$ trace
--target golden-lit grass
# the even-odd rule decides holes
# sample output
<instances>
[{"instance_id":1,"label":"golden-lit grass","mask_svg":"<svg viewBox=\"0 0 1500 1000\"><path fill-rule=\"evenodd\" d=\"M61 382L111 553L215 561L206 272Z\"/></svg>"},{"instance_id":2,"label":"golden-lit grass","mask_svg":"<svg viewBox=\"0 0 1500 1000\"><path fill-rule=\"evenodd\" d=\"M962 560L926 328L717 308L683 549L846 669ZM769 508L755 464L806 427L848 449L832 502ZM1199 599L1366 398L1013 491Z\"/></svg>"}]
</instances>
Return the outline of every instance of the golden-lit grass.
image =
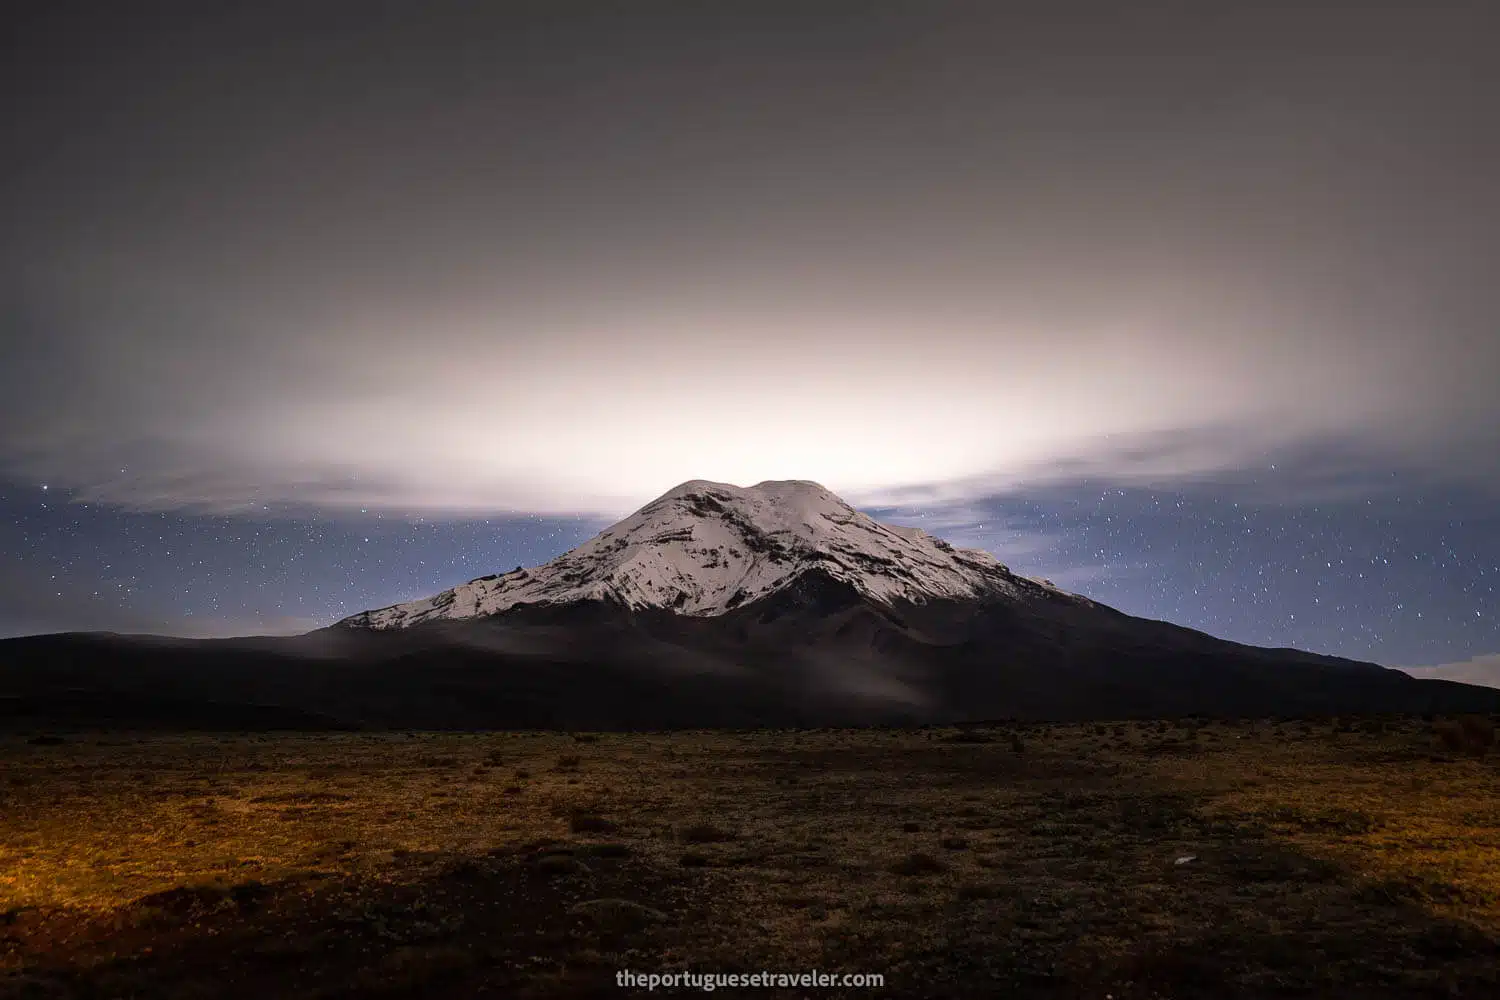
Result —
<instances>
[{"instance_id":1,"label":"golden-lit grass","mask_svg":"<svg viewBox=\"0 0 1500 1000\"><path fill-rule=\"evenodd\" d=\"M1141 723L914 730L643 734L76 735L57 746L0 736L0 977L49 977L61 997L105 992L219 996L281 995L572 995L619 969L882 971L889 995L1257 996L1299 990L1405 996L1500 987L1500 756L1445 749L1430 723L1409 719L1334 722Z\"/></svg>"}]
</instances>

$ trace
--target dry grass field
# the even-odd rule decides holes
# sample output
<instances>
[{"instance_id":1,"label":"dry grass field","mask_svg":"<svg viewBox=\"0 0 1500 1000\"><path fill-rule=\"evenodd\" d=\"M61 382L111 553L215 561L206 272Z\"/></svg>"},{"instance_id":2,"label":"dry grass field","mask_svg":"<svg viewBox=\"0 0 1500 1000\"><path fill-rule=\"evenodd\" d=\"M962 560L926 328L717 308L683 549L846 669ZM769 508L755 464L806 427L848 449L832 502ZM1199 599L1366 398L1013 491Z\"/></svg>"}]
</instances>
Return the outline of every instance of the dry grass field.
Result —
<instances>
[{"instance_id":1,"label":"dry grass field","mask_svg":"<svg viewBox=\"0 0 1500 1000\"><path fill-rule=\"evenodd\" d=\"M1494 730L1411 718L999 726L971 729L565 734L558 733L90 734L0 736L0 996L50 998L623 997L615 971L877 972L884 988L724 990L753 996L1030 997L1500 997L1500 752L1485 747Z\"/></svg>"}]
</instances>

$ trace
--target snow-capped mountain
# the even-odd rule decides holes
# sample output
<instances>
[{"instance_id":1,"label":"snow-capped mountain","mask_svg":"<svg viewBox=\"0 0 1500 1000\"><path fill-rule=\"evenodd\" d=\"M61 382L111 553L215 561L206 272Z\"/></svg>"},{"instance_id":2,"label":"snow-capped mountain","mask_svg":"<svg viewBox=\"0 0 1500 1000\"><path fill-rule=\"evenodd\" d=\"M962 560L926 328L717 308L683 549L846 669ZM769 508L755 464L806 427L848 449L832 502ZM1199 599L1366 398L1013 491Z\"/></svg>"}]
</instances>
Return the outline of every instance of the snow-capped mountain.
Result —
<instances>
[{"instance_id":1,"label":"snow-capped mountain","mask_svg":"<svg viewBox=\"0 0 1500 1000\"><path fill-rule=\"evenodd\" d=\"M694 480L671 491L575 549L542 566L470 581L434 597L363 613L302 636L170 641L149 637L59 635L0 640L0 716L123 726L316 727L636 729L946 723L969 720L1164 718L1196 714L1250 717L1361 712L1500 712L1500 691L1408 676L1379 666L1294 650L1248 647L1165 622L1140 619L1013 573L988 553L958 549L919 530L879 524L813 482L769 482L746 488Z\"/></svg>"},{"instance_id":2,"label":"snow-capped mountain","mask_svg":"<svg viewBox=\"0 0 1500 1000\"><path fill-rule=\"evenodd\" d=\"M776 593L812 569L853 587L861 596L883 604L1024 597L1046 585L1016 576L988 552L955 547L916 528L884 525L856 510L821 485L806 481L769 481L748 488L699 480L683 483L580 546L539 567L478 578L428 598L356 614L339 625L380 629L402 628L433 620L472 618L499 613L520 605L607 601L633 609L656 608L691 616L715 616Z\"/></svg>"}]
</instances>

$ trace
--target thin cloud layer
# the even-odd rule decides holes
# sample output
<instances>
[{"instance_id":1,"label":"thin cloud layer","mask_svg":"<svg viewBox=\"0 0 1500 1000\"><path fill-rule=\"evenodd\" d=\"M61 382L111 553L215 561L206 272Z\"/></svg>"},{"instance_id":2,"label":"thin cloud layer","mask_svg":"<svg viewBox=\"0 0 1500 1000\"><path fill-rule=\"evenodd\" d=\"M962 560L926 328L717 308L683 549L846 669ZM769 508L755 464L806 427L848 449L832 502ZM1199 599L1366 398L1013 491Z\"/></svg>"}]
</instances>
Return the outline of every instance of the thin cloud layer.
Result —
<instances>
[{"instance_id":1,"label":"thin cloud layer","mask_svg":"<svg viewBox=\"0 0 1500 1000\"><path fill-rule=\"evenodd\" d=\"M894 324L887 311L851 300L849 313L868 310L867 322L717 315L711 308L677 321L600 315L587 332L550 332L543 321L508 320L492 339L460 334L501 310L476 304L467 319L402 318L395 302L382 318L309 343L269 320L252 335L197 344L181 354L170 339L117 342L96 338L126 317L137 327L170 328L171 315L100 312L52 335L69 353L18 366L7 376L3 449L10 474L74 488L86 499L140 507L227 510L277 503L431 511L617 512L691 477L746 483L775 478L812 478L871 503L899 499L903 489L927 487L945 502L993 494L1021 485L1083 478L1142 485L1235 475L1333 438L1351 445L1318 475L1328 482L1391 462L1493 483L1499 411L1457 412L1442 384L1479 394L1478 380L1494 375L1491 358L1429 341L1384 356L1361 353L1359 335L1325 326L1322 340L1296 345L1250 314L1233 335L1195 336L1211 317L1187 318L1114 341L1064 320L1008 329L975 320Z\"/></svg>"},{"instance_id":2,"label":"thin cloud layer","mask_svg":"<svg viewBox=\"0 0 1500 1000\"><path fill-rule=\"evenodd\" d=\"M1400 669L1414 677L1446 680L1500 688L1500 654L1490 654L1475 657L1466 661L1423 667L1405 667Z\"/></svg>"}]
</instances>

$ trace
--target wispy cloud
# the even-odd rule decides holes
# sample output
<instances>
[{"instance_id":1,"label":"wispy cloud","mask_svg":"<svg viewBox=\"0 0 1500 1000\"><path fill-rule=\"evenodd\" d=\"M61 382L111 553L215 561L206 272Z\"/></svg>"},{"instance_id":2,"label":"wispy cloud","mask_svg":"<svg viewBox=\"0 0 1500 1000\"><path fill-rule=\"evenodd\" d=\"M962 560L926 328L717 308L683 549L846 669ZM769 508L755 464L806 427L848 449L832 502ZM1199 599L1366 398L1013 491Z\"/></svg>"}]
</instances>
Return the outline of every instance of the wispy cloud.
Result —
<instances>
[{"instance_id":1,"label":"wispy cloud","mask_svg":"<svg viewBox=\"0 0 1500 1000\"><path fill-rule=\"evenodd\" d=\"M1441 679L1492 687L1500 688L1500 653L1477 656L1466 661L1421 667L1401 667L1403 671L1415 677Z\"/></svg>"},{"instance_id":2,"label":"wispy cloud","mask_svg":"<svg viewBox=\"0 0 1500 1000\"><path fill-rule=\"evenodd\" d=\"M1046 579L1062 589L1085 590L1104 579L1117 583L1149 568L1143 563L1081 555L1062 528L1043 529L1037 517L1011 509L1010 499L1001 497L979 502L936 504L915 509L910 507L871 507L866 510L883 522L917 527L961 547L977 548L989 551L1015 571L1034 578Z\"/></svg>"},{"instance_id":3,"label":"wispy cloud","mask_svg":"<svg viewBox=\"0 0 1500 1000\"><path fill-rule=\"evenodd\" d=\"M1016 557L1049 550L1057 540L1054 534L1037 529L1033 520L998 508L994 504L952 503L927 506L921 508L869 506L865 507L879 520L888 523L919 528L961 547L981 548Z\"/></svg>"}]
</instances>

